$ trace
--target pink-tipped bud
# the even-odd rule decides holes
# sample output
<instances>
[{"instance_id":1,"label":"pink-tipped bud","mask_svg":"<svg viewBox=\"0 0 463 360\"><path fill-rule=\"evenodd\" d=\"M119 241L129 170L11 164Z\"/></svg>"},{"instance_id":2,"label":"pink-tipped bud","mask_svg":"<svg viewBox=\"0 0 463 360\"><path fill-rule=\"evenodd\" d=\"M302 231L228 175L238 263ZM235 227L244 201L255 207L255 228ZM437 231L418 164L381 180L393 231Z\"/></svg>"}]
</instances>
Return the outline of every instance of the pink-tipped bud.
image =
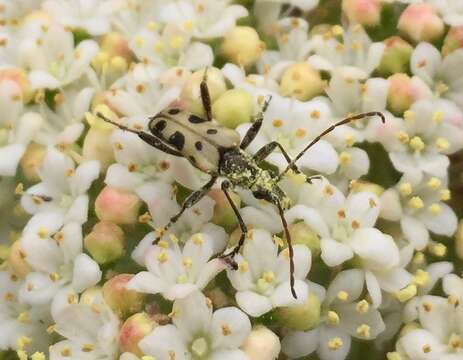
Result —
<instances>
[{"instance_id":1,"label":"pink-tipped bud","mask_svg":"<svg viewBox=\"0 0 463 360\"><path fill-rule=\"evenodd\" d=\"M411 4L404 10L399 19L398 25L398 29L406 35L412 40L416 42L425 41L431 42L441 37L444 31L444 24L442 19L438 15L434 8L429 4Z\"/></svg>"},{"instance_id":2,"label":"pink-tipped bud","mask_svg":"<svg viewBox=\"0 0 463 360\"><path fill-rule=\"evenodd\" d=\"M463 48L463 26L460 26L456 27L452 27L448 32L444 40L444 43L442 49L442 53L445 57L446 56L453 51L460 48Z\"/></svg>"},{"instance_id":3,"label":"pink-tipped bud","mask_svg":"<svg viewBox=\"0 0 463 360\"><path fill-rule=\"evenodd\" d=\"M95 210L96 214L100 220L104 220L116 223L117 224L133 224L137 223L139 209L141 205L141 201L137 195L131 192L123 190L110 186L105 186L96 199L95 204Z\"/></svg>"},{"instance_id":4,"label":"pink-tipped bud","mask_svg":"<svg viewBox=\"0 0 463 360\"><path fill-rule=\"evenodd\" d=\"M19 68L5 68L0 70L0 84L4 81L10 81L17 85L18 90L18 94L23 101L25 103L29 102L32 98L33 93L26 73L23 69Z\"/></svg>"},{"instance_id":5,"label":"pink-tipped bud","mask_svg":"<svg viewBox=\"0 0 463 360\"><path fill-rule=\"evenodd\" d=\"M248 337L246 339L242 347L242 349L246 355L249 360L273 360L278 358L281 349L281 345L278 336L266 327L262 325L256 325L252 330Z\"/></svg>"},{"instance_id":6,"label":"pink-tipped bud","mask_svg":"<svg viewBox=\"0 0 463 360\"><path fill-rule=\"evenodd\" d=\"M405 73L408 71L409 67L410 58L413 51L413 47L407 42L398 36L392 36L384 41L385 47L383 55L378 70L382 76L388 76L397 73Z\"/></svg>"},{"instance_id":7,"label":"pink-tipped bud","mask_svg":"<svg viewBox=\"0 0 463 360\"><path fill-rule=\"evenodd\" d=\"M120 318L124 318L142 310L145 302L146 294L127 289L127 283L133 278L134 274L119 274L108 280L103 286L103 297L108 305Z\"/></svg>"},{"instance_id":8,"label":"pink-tipped bud","mask_svg":"<svg viewBox=\"0 0 463 360\"><path fill-rule=\"evenodd\" d=\"M98 264L106 264L116 260L123 256L125 248L125 239L123 230L117 225L108 221L101 221L95 225L90 233L84 238L84 245L86 249Z\"/></svg>"},{"instance_id":9,"label":"pink-tipped bud","mask_svg":"<svg viewBox=\"0 0 463 360\"><path fill-rule=\"evenodd\" d=\"M423 96L423 90L425 90L421 88L421 82L415 81L405 74L400 73L392 75L388 79L390 84L387 101L388 105L390 109L394 114L401 115L404 111L408 110L413 103Z\"/></svg>"},{"instance_id":10,"label":"pink-tipped bud","mask_svg":"<svg viewBox=\"0 0 463 360\"><path fill-rule=\"evenodd\" d=\"M113 57L118 56L124 58L129 64L134 56L128 45L127 38L118 32L111 32L104 35L101 42L101 51L108 53L109 57Z\"/></svg>"},{"instance_id":11,"label":"pink-tipped bud","mask_svg":"<svg viewBox=\"0 0 463 360\"><path fill-rule=\"evenodd\" d=\"M36 182L40 181L38 171L45 157L47 149L42 145L34 143L30 143L27 148L20 162L20 167L24 176L28 180L32 182Z\"/></svg>"},{"instance_id":12,"label":"pink-tipped bud","mask_svg":"<svg viewBox=\"0 0 463 360\"><path fill-rule=\"evenodd\" d=\"M208 196L212 198L215 202L212 222L220 226L224 227L227 232L230 232L235 229L238 224L236 216L234 212L222 190L218 189L213 189L209 191ZM241 199L236 193L232 192L230 194L233 201L235 205L239 208L241 204Z\"/></svg>"},{"instance_id":13,"label":"pink-tipped bud","mask_svg":"<svg viewBox=\"0 0 463 360\"><path fill-rule=\"evenodd\" d=\"M15 275L22 278L26 276L32 270L30 266L26 260L26 253L22 248L21 244L19 240L17 240L11 245L8 257L8 263Z\"/></svg>"},{"instance_id":14,"label":"pink-tipped bud","mask_svg":"<svg viewBox=\"0 0 463 360\"><path fill-rule=\"evenodd\" d=\"M380 23L381 15L381 11L382 9L380 0L343 0L342 4L342 8L345 15L346 15L350 22L360 24L364 26L375 26Z\"/></svg>"},{"instance_id":15,"label":"pink-tipped bud","mask_svg":"<svg viewBox=\"0 0 463 360\"><path fill-rule=\"evenodd\" d=\"M138 346L139 341L151 332L158 325L148 314L144 312L140 312L135 314L131 316L125 321L120 329L119 334L119 344L122 352L129 352L134 354L140 357L144 355Z\"/></svg>"}]
</instances>

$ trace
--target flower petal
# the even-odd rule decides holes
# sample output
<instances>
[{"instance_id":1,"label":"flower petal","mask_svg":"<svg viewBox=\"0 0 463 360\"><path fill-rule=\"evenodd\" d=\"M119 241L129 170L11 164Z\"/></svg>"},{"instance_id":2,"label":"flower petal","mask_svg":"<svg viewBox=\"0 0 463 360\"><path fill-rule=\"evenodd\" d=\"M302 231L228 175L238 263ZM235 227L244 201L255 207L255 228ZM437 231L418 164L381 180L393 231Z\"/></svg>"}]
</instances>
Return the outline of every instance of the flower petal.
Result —
<instances>
[{"instance_id":1,"label":"flower petal","mask_svg":"<svg viewBox=\"0 0 463 360\"><path fill-rule=\"evenodd\" d=\"M269 298L258 294L252 291L238 291L235 296L238 306L249 315L255 317L261 316L266 313L272 309L272 305Z\"/></svg>"},{"instance_id":2,"label":"flower petal","mask_svg":"<svg viewBox=\"0 0 463 360\"><path fill-rule=\"evenodd\" d=\"M212 340L212 348L217 349L236 348L240 347L251 332L251 323L248 317L240 310L234 307L227 307L216 310L213 314L210 328L210 332Z\"/></svg>"}]
</instances>

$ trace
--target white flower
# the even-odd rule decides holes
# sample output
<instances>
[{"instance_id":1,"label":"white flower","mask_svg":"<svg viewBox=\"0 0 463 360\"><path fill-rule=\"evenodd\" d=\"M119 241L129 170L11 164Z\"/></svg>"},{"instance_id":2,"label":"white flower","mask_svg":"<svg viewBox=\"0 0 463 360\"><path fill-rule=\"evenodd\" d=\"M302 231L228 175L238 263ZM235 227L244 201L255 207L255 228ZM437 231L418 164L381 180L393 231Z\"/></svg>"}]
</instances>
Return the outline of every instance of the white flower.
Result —
<instances>
[{"instance_id":1,"label":"white flower","mask_svg":"<svg viewBox=\"0 0 463 360\"><path fill-rule=\"evenodd\" d=\"M428 0L426 1L433 5L442 16L445 23L451 26L459 26L463 25L463 3L459 0Z\"/></svg>"},{"instance_id":2,"label":"white flower","mask_svg":"<svg viewBox=\"0 0 463 360\"><path fill-rule=\"evenodd\" d=\"M75 168L74 162L70 158L53 147L49 147L42 165L39 171L41 182L27 189L21 200L21 204L28 213L33 214L46 211L56 212L60 214L60 220L61 224L67 222L74 221L82 224L87 221L88 205L89 200L87 193L93 181L98 177L100 167L98 161L91 161L85 162Z\"/></svg>"},{"instance_id":3,"label":"white flower","mask_svg":"<svg viewBox=\"0 0 463 360\"><path fill-rule=\"evenodd\" d=\"M115 360L118 352L118 343L119 321L117 317L106 304L100 295L97 295L91 303L83 302L67 306L54 316L55 323L54 330L66 339L53 344L50 348L50 360L91 360L95 359L106 360Z\"/></svg>"},{"instance_id":4,"label":"white flower","mask_svg":"<svg viewBox=\"0 0 463 360\"><path fill-rule=\"evenodd\" d=\"M173 324L158 326L148 335L139 342L140 349L146 354L154 357L159 360L170 360L174 358L178 360L196 359L201 360L247 360L246 355L239 348L251 331L251 324L247 316L241 311L234 307L227 307L219 309L213 312L211 303L202 293L196 292L184 299L175 301L171 314Z\"/></svg>"},{"instance_id":5,"label":"white flower","mask_svg":"<svg viewBox=\"0 0 463 360\"><path fill-rule=\"evenodd\" d=\"M411 70L414 74L420 77L430 88L434 92L436 96L446 98L453 101L463 110L463 87L461 84L463 75L459 70L463 65L463 49L459 49L454 51L442 59L442 57L438 50L433 45L423 42L417 46L412 54L410 62Z\"/></svg>"},{"instance_id":6,"label":"white flower","mask_svg":"<svg viewBox=\"0 0 463 360\"><path fill-rule=\"evenodd\" d=\"M191 32L191 36L200 39L210 39L218 37L222 37L235 26L237 20L248 15L246 8L240 5L229 5L231 0L189 0L185 1L181 0L177 0L167 4L162 7L160 15L161 21L165 23L181 26L187 31Z\"/></svg>"},{"instance_id":7,"label":"white flower","mask_svg":"<svg viewBox=\"0 0 463 360\"><path fill-rule=\"evenodd\" d=\"M62 299L75 293L80 293L99 282L102 274L97 263L87 255L83 253L81 224L71 222L61 227L60 220L60 214L50 213L37 213L26 226L22 237L20 241L25 255L25 259L31 267L32 271L28 273L20 293L22 300L34 306L51 304L52 313L56 313L61 306Z\"/></svg>"},{"instance_id":8,"label":"white flower","mask_svg":"<svg viewBox=\"0 0 463 360\"><path fill-rule=\"evenodd\" d=\"M404 178L393 188L386 190L381 197L381 216L388 220L395 221L399 221L405 237L417 250L423 250L427 245L430 238L429 231L439 235L452 236L457 227L457 218L452 208L443 202L450 199L450 191L446 188L447 180L429 176L424 178L420 183L416 184Z\"/></svg>"},{"instance_id":9,"label":"white flower","mask_svg":"<svg viewBox=\"0 0 463 360\"><path fill-rule=\"evenodd\" d=\"M42 351L47 349L50 340L46 330L51 321L48 308L41 306L30 306L22 301L19 296L19 291L23 284L23 281L19 280L17 276L6 271L0 272L0 331L2 335L0 338L0 350L15 349L36 351Z\"/></svg>"},{"instance_id":10,"label":"white flower","mask_svg":"<svg viewBox=\"0 0 463 360\"><path fill-rule=\"evenodd\" d=\"M207 234L197 233L192 236L185 244L181 250L176 242L172 248L167 247L168 243L164 241L159 245L151 246L145 253L145 257L144 262L149 271L143 271L135 275L133 279L128 283L128 288L139 292L155 294L160 293L167 299L172 300L184 298L196 290L201 290L221 271L226 267L226 263L219 259L211 259L213 252L215 246L211 243L215 240Z\"/></svg>"},{"instance_id":11,"label":"white flower","mask_svg":"<svg viewBox=\"0 0 463 360\"><path fill-rule=\"evenodd\" d=\"M378 310L361 297L364 286L364 275L362 271L354 269L340 272L331 283L325 295L323 288L317 295L322 303L322 324L313 330L305 331L291 331L284 338L282 342L282 351L291 358L297 358L306 356L316 351L321 360L342 360L346 358L349 352L351 344L351 337L363 340L372 340L386 328Z\"/></svg>"},{"instance_id":12,"label":"white flower","mask_svg":"<svg viewBox=\"0 0 463 360\"><path fill-rule=\"evenodd\" d=\"M297 205L286 212L286 217L289 223L300 219L306 222L321 238L321 259L330 267L338 266L355 256L358 260L358 267L364 271L368 289L376 308L381 304L381 289L387 292L395 292L407 285L411 279L410 274L403 269L399 249L391 236L383 233L374 227L380 211L380 201L374 193L362 192L351 194L346 198L337 188L322 180L314 180L313 185L306 185L300 196L299 203L311 206Z\"/></svg>"},{"instance_id":13,"label":"white flower","mask_svg":"<svg viewBox=\"0 0 463 360\"><path fill-rule=\"evenodd\" d=\"M289 277L289 253L287 248L278 254L278 246L272 239L271 234L264 230L254 229L249 233L243 248L243 255L239 254L235 257L238 267L236 271L228 269L227 274L233 286L237 291L235 298L239 307L253 317L257 317L271 310L272 308L304 303L307 299L309 288L304 280L311 267L311 255L309 249L303 245L293 245L294 250L295 280L295 288L297 299L292 298Z\"/></svg>"},{"instance_id":14,"label":"white flower","mask_svg":"<svg viewBox=\"0 0 463 360\"><path fill-rule=\"evenodd\" d=\"M379 64L384 50L384 44L379 42L372 43L364 29L359 25L351 25L346 31L339 26L335 26L325 34L321 35L315 35L311 40L314 54L309 58L309 62L318 69L332 72L338 68L352 67L365 78L369 76ZM336 39L337 35L342 35L343 41L341 42Z\"/></svg>"},{"instance_id":15,"label":"white flower","mask_svg":"<svg viewBox=\"0 0 463 360\"><path fill-rule=\"evenodd\" d=\"M29 76L32 88L35 89L44 88L53 89L64 86L80 78L89 68L91 59L98 53L98 46L96 42L92 40L85 40L81 42L74 48L74 42L72 33L61 26L53 23L49 26L43 26L39 31L37 38L33 37L29 37L20 43L20 48L22 61L22 65L31 69Z\"/></svg>"},{"instance_id":16,"label":"white flower","mask_svg":"<svg viewBox=\"0 0 463 360\"><path fill-rule=\"evenodd\" d=\"M77 1L69 0L49 0L44 2L43 9L56 21L63 25L68 26L74 29L82 29L93 35L102 35L106 33L110 30L109 15L109 1L91 0L81 0Z\"/></svg>"}]
</instances>

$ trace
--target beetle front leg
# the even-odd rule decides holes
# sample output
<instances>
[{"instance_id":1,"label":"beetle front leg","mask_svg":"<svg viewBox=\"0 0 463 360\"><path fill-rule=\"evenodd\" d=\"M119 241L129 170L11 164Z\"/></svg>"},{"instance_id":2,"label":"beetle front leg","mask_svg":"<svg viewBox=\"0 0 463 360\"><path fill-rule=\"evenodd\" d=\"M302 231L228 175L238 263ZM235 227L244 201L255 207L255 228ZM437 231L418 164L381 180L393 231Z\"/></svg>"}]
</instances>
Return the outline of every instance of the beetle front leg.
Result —
<instances>
[{"instance_id":1,"label":"beetle front leg","mask_svg":"<svg viewBox=\"0 0 463 360\"><path fill-rule=\"evenodd\" d=\"M223 254L218 257L224 259L234 270L238 270L238 266L234 259L234 256L239 253L240 250L244 243L248 229L237 207L233 201L228 191L230 187L230 181L224 180L221 185L222 190L224 193L238 220L239 225L241 230L241 235L238 243L232 251L227 254Z\"/></svg>"},{"instance_id":2,"label":"beetle front leg","mask_svg":"<svg viewBox=\"0 0 463 360\"><path fill-rule=\"evenodd\" d=\"M246 133L240 145L240 149L244 149L254 140L258 133L262 125L264 116L272 97L270 95L265 101L260 112L257 114L251 126Z\"/></svg>"},{"instance_id":3,"label":"beetle front leg","mask_svg":"<svg viewBox=\"0 0 463 360\"><path fill-rule=\"evenodd\" d=\"M204 197L211 188L217 179L217 175L212 175L211 179L200 189L190 194L184 202L179 212L171 218L167 224L163 228L159 233L156 239L152 243L153 245L157 244L160 240L162 236L170 227L176 223L185 210L193 206L200 200Z\"/></svg>"}]
</instances>

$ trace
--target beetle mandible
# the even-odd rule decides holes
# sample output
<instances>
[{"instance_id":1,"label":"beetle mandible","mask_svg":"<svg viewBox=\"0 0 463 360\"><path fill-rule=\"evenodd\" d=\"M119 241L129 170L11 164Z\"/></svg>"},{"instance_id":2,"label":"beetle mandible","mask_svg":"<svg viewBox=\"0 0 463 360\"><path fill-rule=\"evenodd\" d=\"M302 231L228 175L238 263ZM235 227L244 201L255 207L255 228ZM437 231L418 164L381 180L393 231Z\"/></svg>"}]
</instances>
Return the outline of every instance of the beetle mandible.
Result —
<instances>
[{"instance_id":1,"label":"beetle mandible","mask_svg":"<svg viewBox=\"0 0 463 360\"><path fill-rule=\"evenodd\" d=\"M210 175L210 180L198 190L191 193L184 202L179 212L170 219L153 243L158 243L163 233L169 229L180 217L184 211L194 205L207 194L219 177L226 178L221 182L221 187L237 218L241 231L241 235L237 245L228 253L219 255L236 270L237 265L233 258L240 250L245 240L248 229L230 195L230 189L235 186L249 189L257 199L266 200L277 207L287 241L289 252L291 293L293 297L297 298L294 286L294 270L293 249L287 223L283 212L290 207L290 199L278 185L282 177L291 170L301 174L295 163L309 149L323 137L337 127L355 120L371 116L379 116L384 123L384 115L380 112L367 112L348 117L332 125L318 135L292 160L281 144L275 141L266 144L253 155L245 151L258 133L262 125L265 112L271 99L271 95L264 101L259 112L253 119L252 124L241 141L238 133L234 130L219 126L212 118L211 101L207 83L207 68L200 84L200 95L205 114L204 118L174 107L167 108L151 118L148 126L149 132L132 129L111 120L100 113L96 115L123 130L134 133L150 145L170 155L186 158L193 166ZM261 167L260 163L278 147L288 163L284 171L277 175ZM310 182L315 177L308 177L306 181Z\"/></svg>"}]
</instances>

